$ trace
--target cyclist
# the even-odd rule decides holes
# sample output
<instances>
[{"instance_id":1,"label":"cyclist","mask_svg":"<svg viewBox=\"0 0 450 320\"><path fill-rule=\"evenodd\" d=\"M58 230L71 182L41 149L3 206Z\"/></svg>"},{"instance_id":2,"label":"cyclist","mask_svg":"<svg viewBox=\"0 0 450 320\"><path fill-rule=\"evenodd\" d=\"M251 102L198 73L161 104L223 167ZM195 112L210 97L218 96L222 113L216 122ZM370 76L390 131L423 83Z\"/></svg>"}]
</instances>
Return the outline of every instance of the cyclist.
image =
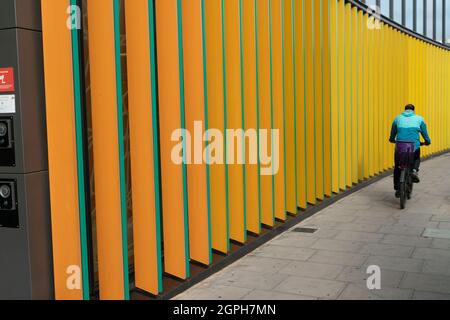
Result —
<instances>
[{"instance_id":1,"label":"cyclist","mask_svg":"<svg viewBox=\"0 0 450 320\"><path fill-rule=\"evenodd\" d=\"M420 148L421 144L420 139L420 134L425 141L425 145L431 145L431 140L428 134L426 124L423 118L415 113L415 105L409 104L405 107L405 111L394 120L392 127L390 139L390 143L396 143L396 141L403 141L414 142L416 147L414 158L414 164L411 176L414 183L419 183L420 181L418 174L419 170L421 153ZM400 189L399 187L401 170L399 169L397 157L395 157L394 183L394 187L396 191L396 197L400 198Z\"/></svg>"}]
</instances>

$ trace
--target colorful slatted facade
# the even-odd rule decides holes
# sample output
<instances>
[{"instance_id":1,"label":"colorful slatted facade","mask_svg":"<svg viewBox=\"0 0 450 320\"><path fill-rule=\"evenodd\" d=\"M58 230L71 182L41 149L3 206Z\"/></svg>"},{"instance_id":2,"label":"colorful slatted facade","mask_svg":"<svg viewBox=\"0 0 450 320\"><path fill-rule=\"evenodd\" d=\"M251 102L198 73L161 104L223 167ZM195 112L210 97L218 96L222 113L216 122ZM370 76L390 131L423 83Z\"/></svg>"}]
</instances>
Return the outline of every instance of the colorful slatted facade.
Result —
<instances>
[{"instance_id":1,"label":"colorful slatted facade","mask_svg":"<svg viewBox=\"0 0 450 320\"><path fill-rule=\"evenodd\" d=\"M185 280L190 278L190 262L211 265L214 252L229 254L232 243L246 244L248 231L254 236L293 215L302 214L304 209L392 168L394 148L387 140L393 119L410 102L427 121L433 145L423 151L425 157L450 149L450 92L450 51L415 37L373 17L348 1L340 0L88 0L84 9L88 18L89 93L95 196L95 227L93 231L98 286L101 299L129 299L132 273L135 287L154 295L164 292L163 274ZM61 299L88 299L89 293L87 225L83 175L84 159L81 135L80 101L84 96L79 66L83 59L77 48L79 33L66 27L67 7L78 2L67 0L42 0L45 65L56 298ZM171 159L174 129L185 128L194 133L196 122L202 122L204 129L279 129L279 171L273 176L261 175L262 163L249 164L247 154L245 164L175 164ZM71 265L80 266L83 278L81 291L68 290L66 268ZM273 152L274 138L272 134L264 147ZM232 152L224 147L223 154Z\"/></svg>"}]
</instances>

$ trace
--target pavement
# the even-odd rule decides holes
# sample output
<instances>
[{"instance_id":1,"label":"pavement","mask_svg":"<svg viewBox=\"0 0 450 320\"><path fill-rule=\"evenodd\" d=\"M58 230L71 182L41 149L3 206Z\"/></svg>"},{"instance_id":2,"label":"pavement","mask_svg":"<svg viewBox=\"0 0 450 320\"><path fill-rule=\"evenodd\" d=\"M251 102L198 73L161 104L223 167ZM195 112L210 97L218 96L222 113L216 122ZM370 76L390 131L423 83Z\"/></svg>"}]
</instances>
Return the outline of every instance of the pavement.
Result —
<instances>
[{"instance_id":1,"label":"pavement","mask_svg":"<svg viewBox=\"0 0 450 320\"><path fill-rule=\"evenodd\" d=\"M316 300L320 299L335 300L431 300L450 300L450 155L445 155L422 163L420 175L422 182L415 186L413 198L407 204L407 210L399 210L399 201L394 196L391 176L383 179L339 201L272 240L248 255L175 298L179 300ZM381 273L381 289L368 290L367 279L372 275L367 273L369 266L378 266ZM303 233L293 231L299 227L317 229L316 233Z\"/></svg>"}]
</instances>

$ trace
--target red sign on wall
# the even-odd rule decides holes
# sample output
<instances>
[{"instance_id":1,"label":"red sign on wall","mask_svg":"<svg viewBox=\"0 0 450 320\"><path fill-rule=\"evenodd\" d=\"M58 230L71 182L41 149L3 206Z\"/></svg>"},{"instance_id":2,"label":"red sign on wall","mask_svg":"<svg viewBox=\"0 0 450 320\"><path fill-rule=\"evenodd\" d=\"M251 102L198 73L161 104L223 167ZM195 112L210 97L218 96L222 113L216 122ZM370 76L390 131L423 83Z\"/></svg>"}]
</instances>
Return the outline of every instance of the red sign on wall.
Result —
<instances>
[{"instance_id":1,"label":"red sign on wall","mask_svg":"<svg viewBox=\"0 0 450 320\"><path fill-rule=\"evenodd\" d=\"M0 68L0 93L3 92L14 92L15 90L14 77L14 69L12 68Z\"/></svg>"}]
</instances>

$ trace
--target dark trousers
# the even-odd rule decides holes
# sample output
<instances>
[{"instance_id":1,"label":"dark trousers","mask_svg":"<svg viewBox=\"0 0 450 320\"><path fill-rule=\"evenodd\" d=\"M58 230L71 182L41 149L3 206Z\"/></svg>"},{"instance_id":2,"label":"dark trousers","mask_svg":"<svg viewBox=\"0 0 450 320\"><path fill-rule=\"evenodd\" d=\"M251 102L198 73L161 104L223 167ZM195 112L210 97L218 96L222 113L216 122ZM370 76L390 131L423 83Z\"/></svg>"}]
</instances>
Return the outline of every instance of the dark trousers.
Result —
<instances>
[{"instance_id":1,"label":"dark trousers","mask_svg":"<svg viewBox=\"0 0 450 320\"><path fill-rule=\"evenodd\" d=\"M398 190L398 188L400 181L401 170L399 167L398 159L397 157L397 153L395 153L395 160L394 179L394 186L395 190ZM421 159L421 152L420 148L415 151L414 158L413 168L418 172L420 167Z\"/></svg>"}]
</instances>

